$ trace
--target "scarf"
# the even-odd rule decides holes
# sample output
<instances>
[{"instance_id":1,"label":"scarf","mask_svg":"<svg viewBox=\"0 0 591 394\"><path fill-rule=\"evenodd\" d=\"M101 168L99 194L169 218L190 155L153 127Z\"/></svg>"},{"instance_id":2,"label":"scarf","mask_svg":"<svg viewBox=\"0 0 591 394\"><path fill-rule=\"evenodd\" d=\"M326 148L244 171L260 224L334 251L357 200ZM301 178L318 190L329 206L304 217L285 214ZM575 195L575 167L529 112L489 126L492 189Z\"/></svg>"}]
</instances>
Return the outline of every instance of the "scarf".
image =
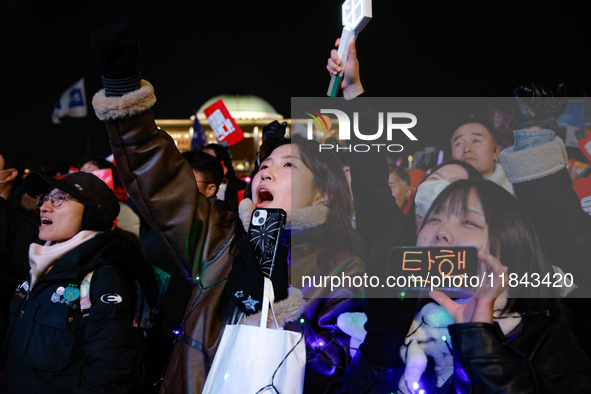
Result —
<instances>
[{"instance_id":1,"label":"scarf","mask_svg":"<svg viewBox=\"0 0 591 394\"><path fill-rule=\"evenodd\" d=\"M286 232L296 232L313 228L315 228L325 223L330 209L325 205L319 203L318 205L286 211L287 215L287 219L285 227ZM249 228L251 216L256 207L251 199L245 198L240 202L239 209L239 216L245 230L247 233Z\"/></svg>"},{"instance_id":2,"label":"scarf","mask_svg":"<svg viewBox=\"0 0 591 394\"><path fill-rule=\"evenodd\" d=\"M36 243L31 243L29 250L29 259L31 280L30 287L32 289L35 283L46 275L51 269L55 263L67 253L83 243L89 240L101 232L95 231L83 230L68 240L60 243L54 243L54 241L47 241L43 246Z\"/></svg>"}]
</instances>

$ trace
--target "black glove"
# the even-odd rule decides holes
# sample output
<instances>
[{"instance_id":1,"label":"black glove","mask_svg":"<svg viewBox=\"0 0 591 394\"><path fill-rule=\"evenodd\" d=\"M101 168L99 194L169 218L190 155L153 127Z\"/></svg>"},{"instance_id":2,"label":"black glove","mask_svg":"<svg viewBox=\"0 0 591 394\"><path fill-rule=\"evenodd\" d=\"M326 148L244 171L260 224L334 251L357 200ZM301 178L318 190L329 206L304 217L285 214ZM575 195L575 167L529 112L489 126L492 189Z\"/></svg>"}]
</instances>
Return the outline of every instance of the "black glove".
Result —
<instances>
[{"instance_id":1,"label":"black glove","mask_svg":"<svg viewBox=\"0 0 591 394\"><path fill-rule=\"evenodd\" d=\"M136 35L136 29L134 21L131 17L122 17L118 23L104 27L94 32L91 38L91 44L95 55L99 63L103 76L103 82L107 96L120 96L126 93L140 88L141 80L140 74L138 70L138 64L140 52L138 41Z\"/></svg>"},{"instance_id":2,"label":"black glove","mask_svg":"<svg viewBox=\"0 0 591 394\"><path fill-rule=\"evenodd\" d=\"M287 125L287 122L283 122L282 124L275 120L263 128L262 133L262 138L263 142L270 138L284 138L286 129Z\"/></svg>"},{"instance_id":3,"label":"black glove","mask_svg":"<svg viewBox=\"0 0 591 394\"><path fill-rule=\"evenodd\" d=\"M568 98L564 97L566 94L566 89L563 84L559 84L556 88L552 89L540 84L528 83L528 84L520 86L513 91L513 98L511 101L512 110L515 120L537 119L541 119L553 117L557 119L563 114L568 103Z\"/></svg>"},{"instance_id":4,"label":"black glove","mask_svg":"<svg viewBox=\"0 0 591 394\"><path fill-rule=\"evenodd\" d=\"M254 254L253 246L247 240L242 240L239 244L240 253L234 257L232 268L224 289L225 293L240 310L248 315L253 314L261 310L263 297L264 283L264 276ZM282 244L278 249L275 259L275 264L271 278L276 302L287 298L288 294L288 275L287 264L288 248Z\"/></svg>"}]
</instances>

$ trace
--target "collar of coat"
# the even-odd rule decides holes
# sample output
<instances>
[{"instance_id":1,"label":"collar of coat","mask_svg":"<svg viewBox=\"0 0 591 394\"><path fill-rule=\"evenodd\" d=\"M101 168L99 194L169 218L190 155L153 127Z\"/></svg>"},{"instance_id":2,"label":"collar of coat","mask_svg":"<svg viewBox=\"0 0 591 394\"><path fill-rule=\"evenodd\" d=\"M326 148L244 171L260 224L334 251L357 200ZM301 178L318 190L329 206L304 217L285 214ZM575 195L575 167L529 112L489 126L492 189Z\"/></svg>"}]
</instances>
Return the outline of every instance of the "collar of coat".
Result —
<instances>
[{"instance_id":1,"label":"collar of coat","mask_svg":"<svg viewBox=\"0 0 591 394\"><path fill-rule=\"evenodd\" d=\"M124 237L117 237L110 233L100 233L76 247L68 252L58 260L44 278L46 281L59 280L66 280L79 281L88 273L104 265L118 266L123 267L135 261L135 257L132 250L128 244Z\"/></svg>"},{"instance_id":2,"label":"collar of coat","mask_svg":"<svg viewBox=\"0 0 591 394\"><path fill-rule=\"evenodd\" d=\"M502 187L510 193L516 195L514 191L513 186L510 181L509 181L501 164L495 162L495 167L494 172L486 179L493 182Z\"/></svg>"},{"instance_id":3,"label":"collar of coat","mask_svg":"<svg viewBox=\"0 0 591 394\"><path fill-rule=\"evenodd\" d=\"M326 205L320 204L319 205L287 211L287 221L284 229L294 232L315 228L320 226L326 222L329 209ZM252 213L256 208L251 199L245 198L240 202L239 209L239 216L244 228L247 233L248 231Z\"/></svg>"},{"instance_id":4,"label":"collar of coat","mask_svg":"<svg viewBox=\"0 0 591 394\"><path fill-rule=\"evenodd\" d=\"M66 241L56 244L52 241L48 241L43 245L36 243L32 243L29 248L29 258L31 282L30 286L32 289L36 281L42 278L52 269L53 265L65 255L83 243L96 236L100 232L94 231L83 230L70 239Z\"/></svg>"}]
</instances>

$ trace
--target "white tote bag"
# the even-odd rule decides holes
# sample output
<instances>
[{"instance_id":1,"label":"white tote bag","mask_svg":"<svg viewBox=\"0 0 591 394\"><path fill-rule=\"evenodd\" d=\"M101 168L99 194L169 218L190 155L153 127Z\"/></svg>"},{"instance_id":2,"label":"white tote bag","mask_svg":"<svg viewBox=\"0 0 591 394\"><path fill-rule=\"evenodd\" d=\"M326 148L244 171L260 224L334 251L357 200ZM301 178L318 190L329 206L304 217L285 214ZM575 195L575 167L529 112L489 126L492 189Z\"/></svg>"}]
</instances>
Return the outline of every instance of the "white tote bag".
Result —
<instances>
[{"instance_id":1,"label":"white tote bag","mask_svg":"<svg viewBox=\"0 0 591 394\"><path fill-rule=\"evenodd\" d=\"M306 358L305 341L300 333L284 330L278 327L272 307L274 300L274 295L271 279L265 278L260 327L241 324L226 326L203 389L202 394L253 394L258 393L303 394L303 389ZM266 325L270 304L275 322L276 329L268 329Z\"/></svg>"}]
</instances>

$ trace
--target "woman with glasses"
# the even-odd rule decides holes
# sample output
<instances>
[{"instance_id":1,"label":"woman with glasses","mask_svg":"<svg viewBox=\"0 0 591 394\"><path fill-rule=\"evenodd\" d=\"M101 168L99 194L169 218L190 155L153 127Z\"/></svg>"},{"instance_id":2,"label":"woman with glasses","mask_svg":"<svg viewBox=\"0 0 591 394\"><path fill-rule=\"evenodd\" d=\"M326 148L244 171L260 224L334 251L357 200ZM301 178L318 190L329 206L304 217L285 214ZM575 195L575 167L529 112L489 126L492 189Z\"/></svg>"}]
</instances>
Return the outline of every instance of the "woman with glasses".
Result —
<instances>
[{"instance_id":1,"label":"woman with glasses","mask_svg":"<svg viewBox=\"0 0 591 394\"><path fill-rule=\"evenodd\" d=\"M99 392L128 393L137 381L138 359L137 340L133 326L137 299L137 289L134 280L142 270L142 261L138 246L122 230L116 229L113 223L120 210L116 194L101 180L92 174L81 172L68 175L60 181L34 172L27 177L24 186L26 193L38 200L41 225L37 225L9 207L4 199L0 198L0 249L1 261L15 261L15 267L24 281L16 290L9 308L10 317L6 350L7 362L0 384L0 393L80 393ZM91 281L88 287L81 286L83 280Z\"/></svg>"}]
</instances>

